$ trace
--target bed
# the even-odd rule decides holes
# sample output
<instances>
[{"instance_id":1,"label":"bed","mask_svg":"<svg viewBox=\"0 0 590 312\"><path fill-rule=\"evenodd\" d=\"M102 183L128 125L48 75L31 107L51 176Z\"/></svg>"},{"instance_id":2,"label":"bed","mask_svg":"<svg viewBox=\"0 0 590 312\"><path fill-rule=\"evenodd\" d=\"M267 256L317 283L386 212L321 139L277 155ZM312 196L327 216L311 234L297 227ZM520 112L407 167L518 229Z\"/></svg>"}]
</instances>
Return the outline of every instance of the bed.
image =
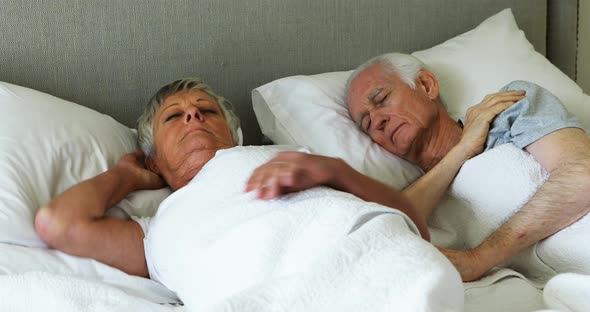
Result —
<instances>
[{"instance_id":1,"label":"bed","mask_svg":"<svg viewBox=\"0 0 590 312\"><path fill-rule=\"evenodd\" d=\"M352 129L343 104L343 87L351 69L374 55L392 51L413 53L438 75L452 116L460 117L471 104L511 80L532 80L553 91L590 130L590 100L571 79L575 74L571 52L575 50L575 1L506 0L466 1L284 1L155 1L93 2L70 0L55 2L33 1L0 1L0 106L0 309L12 311L189 311L201 309L218 311L379 310L370 305L359 306L325 292L311 290L280 293L281 283L207 306L208 287L201 285L202 297L186 298L154 281L132 276L96 261L74 257L47 248L34 231L33 220L36 209L73 184L107 170L124 153L136 149L134 123L150 96L162 85L179 77L202 76L216 91L231 100L240 116L245 145L284 144L306 146L316 153L344 158L357 170L400 189L423 174L419 169L378 149ZM580 253L574 243L590 237L583 229L587 216L556 239L550 240L480 280L459 285L448 282L445 291L401 296L394 287L382 292L373 289L373 296L399 300L400 304L383 305L405 311L443 311L443 306L429 306L428 302L447 302L446 311L533 311L551 308L583 312L588 305L576 293L590 290L590 284L578 275L564 275L547 285L547 277L560 272L587 273L588 253ZM535 162L518 151L507 149L473 159L461 172L429 225L436 245L459 248L473 246L518 206L546 177ZM133 193L109 213L115 215L151 216L171 193L169 189ZM345 285L352 280L358 295L363 279L348 279L324 263L302 278L307 285ZM453 280L443 270L430 285L411 271L403 286L445 288L445 281ZM494 177L487 184L514 176L514 183L489 194L480 192L491 187L477 178L481 173ZM490 170L489 163L505 161L508 154L515 160L503 170ZM290 298L289 305L259 305L275 298ZM221 296L237 284L230 281L213 294ZM411 261L406 265L428 266L430 254L421 261ZM490 206L496 205L502 197L502 212L490 214ZM331 298L331 303L340 299L340 306L308 298ZM383 162L394 163L395 170L381 170ZM500 195L517 188L512 197ZM362 269L350 276L364 276Z\"/></svg>"}]
</instances>

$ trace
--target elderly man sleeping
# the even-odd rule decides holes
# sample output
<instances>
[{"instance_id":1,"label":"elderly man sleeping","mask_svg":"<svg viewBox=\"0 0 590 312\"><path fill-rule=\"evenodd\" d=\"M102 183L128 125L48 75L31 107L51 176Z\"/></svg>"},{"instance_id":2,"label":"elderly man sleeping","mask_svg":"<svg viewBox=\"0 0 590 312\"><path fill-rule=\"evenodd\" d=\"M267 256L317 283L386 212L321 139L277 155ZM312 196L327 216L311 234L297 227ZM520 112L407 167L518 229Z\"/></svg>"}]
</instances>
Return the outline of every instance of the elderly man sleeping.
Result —
<instances>
[{"instance_id":1,"label":"elderly man sleeping","mask_svg":"<svg viewBox=\"0 0 590 312\"><path fill-rule=\"evenodd\" d=\"M505 110L492 121L485 145L485 151L506 143L511 143L531 154L550 175L548 179L521 209L512 216L476 248L463 251L447 249L441 249L460 272L464 281L477 279L493 267L513 257L526 248L572 224L590 211L590 140L577 120L568 113L556 97L541 87L528 82L517 81L509 84L500 93L486 97L483 101L492 104L496 101L519 100L517 104ZM373 58L357 68L350 77L348 84L348 106L351 117L364 132L388 151L418 165L423 169L433 171L445 163L447 167L460 167L467 158L452 157L463 133L471 126L451 119L440 97L437 77L420 61L410 55L391 53ZM429 216L434 207L415 203L416 208L424 209L423 214ZM483 117L478 111L482 107L473 107L467 113L467 119L476 114Z\"/></svg>"},{"instance_id":2,"label":"elderly man sleeping","mask_svg":"<svg viewBox=\"0 0 590 312\"><path fill-rule=\"evenodd\" d=\"M305 310L322 307L373 310L398 308L402 310L425 311L446 307L452 310L461 309L463 293L458 275L446 258L427 242L429 238L423 206L434 206L457 170L439 165L403 192L396 191L357 172L341 160L304 153L289 147L236 147L239 137L239 122L227 101L198 79L184 79L167 84L152 97L138 123L138 140L143 151L124 155L112 169L67 190L40 209L35 220L35 227L42 239L52 247L74 255L93 258L132 274L154 278L178 293L182 300L193 307L206 307L223 302L245 301L256 310L290 310L296 306ZM108 209L134 190L160 188L166 184L176 191L162 205L153 221L144 219L120 220L104 215ZM480 104L484 118L466 119L466 130L454 150L462 157L471 157L481 149L491 118L520 99L521 95L508 92L499 102Z\"/></svg>"}]
</instances>

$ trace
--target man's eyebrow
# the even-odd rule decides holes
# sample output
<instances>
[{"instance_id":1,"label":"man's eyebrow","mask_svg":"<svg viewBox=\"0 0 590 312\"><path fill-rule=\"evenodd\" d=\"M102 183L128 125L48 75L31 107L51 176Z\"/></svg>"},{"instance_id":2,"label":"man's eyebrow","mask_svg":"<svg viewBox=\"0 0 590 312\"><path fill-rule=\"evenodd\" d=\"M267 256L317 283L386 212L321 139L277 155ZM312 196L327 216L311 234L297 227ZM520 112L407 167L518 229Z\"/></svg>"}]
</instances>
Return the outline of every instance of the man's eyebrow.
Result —
<instances>
[{"instance_id":1,"label":"man's eyebrow","mask_svg":"<svg viewBox=\"0 0 590 312\"><path fill-rule=\"evenodd\" d=\"M379 88L374 91L370 93L367 99L372 103L375 103L375 98L380 94L383 89L384 88Z\"/></svg>"}]
</instances>

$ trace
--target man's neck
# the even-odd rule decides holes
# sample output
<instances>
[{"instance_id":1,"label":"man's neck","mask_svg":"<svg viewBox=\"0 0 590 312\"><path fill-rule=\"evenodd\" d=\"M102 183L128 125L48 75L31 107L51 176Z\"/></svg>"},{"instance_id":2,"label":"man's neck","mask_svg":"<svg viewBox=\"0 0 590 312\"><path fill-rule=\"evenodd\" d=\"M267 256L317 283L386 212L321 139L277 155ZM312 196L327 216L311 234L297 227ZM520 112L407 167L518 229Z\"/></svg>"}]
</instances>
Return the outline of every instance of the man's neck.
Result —
<instances>
[{"instance_id":1,"label":"man's neck","mask_svg":"<svg viewBox=\"0 0 590 312\"><path fill-rule=\"evenodd\" d=\"M418 165L424 170L427 171L433 168L454 146L458 144L461 138L463 130L459 124L451 118L446 112L442 112L439 116L439 121L433 129L428 140L426 145L422 151L420 156Z\"/></svg>"}]
</instances>

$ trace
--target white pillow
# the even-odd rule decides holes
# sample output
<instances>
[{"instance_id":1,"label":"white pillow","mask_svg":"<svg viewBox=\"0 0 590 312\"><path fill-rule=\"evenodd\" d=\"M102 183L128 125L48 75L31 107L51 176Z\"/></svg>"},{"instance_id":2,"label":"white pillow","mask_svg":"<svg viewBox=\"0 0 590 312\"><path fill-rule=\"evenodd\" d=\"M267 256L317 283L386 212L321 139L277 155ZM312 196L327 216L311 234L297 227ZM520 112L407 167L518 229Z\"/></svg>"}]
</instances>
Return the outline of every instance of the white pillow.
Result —
<instances>
[{"instance_id":1,"label":"white pillow","mask_svg":"<svg viewBox=\"0 0 590 312\"><path fill-rule=\"evenodd\" d=\"M136 149L135 133L130 129L120 124L110 117L79 105L33 90L6 83L0 82L0 242L27 246L46 247L44 243L36 234L33 223L34 217L39 207L74 184L103 172L115 164L122 155ZM136 194L123 203L122 208L132 215L153 215L156 206L153 202L161 201L168 191L164 189L159 191Z\"/></svg>"},{"instance_id":2,"label":"white pillow","mask_svg":"<svg viewBox=\"0 0 590 312\"><path fill-rule=\"evenodd\" d=\"M255 89L252 93L253 107L263 133L276 144L300 145L309 147L312 152L322 155L341 158L358 171L399 189L404 187L421 175L422 171L417 167L404 160L393 155L376 144L354 124L349 115L344 95L345 83L351 72L335 72L311 76L297 76L280 79Z\"/></svg>"},{"instance_id":3,"label":"white pillow","mask_svg":"<svg viewBox=\"0 0 590 312\"><path fill-rule=\"evenodd\" d=\"M435 73L440 83L442 96L452 117L458 118L464 115L468 107L480 102L486 94L497 92L501 87L514 80L525 80L533 82L545 88L557 96L571 113L577 116L587 130L590 130L590 108L580 87L538 52L537 53L517 25L511 10L506 9L489 18L474 29L427 50L419 51L411 54L423 61L429 69Z\"/></svg>"},{"instance_id":4,"label":"white pillow","mask_svg":"<svg viewBox=\"0 0 590 312\"><path fill-rule=\"evenodd\" d=\"M314 153L342 158L359 171L396 188L402 188L418 177L421 173L418 168L392 155L371 141L369 137L362 133L350 119L345 102L345 84L351 72L336 72L309 76L295 76L280 79L254 89L252 93L253 107L263 133L277 144L307 145ZM577 85L535 50L517 26L510 8L487 19L475 29L430 49L412 54L421 59L439 78L442 96L452 117L461 118L469 106L479 103L486 94L496 92L504 85L514 80L529 80L547 88L561 99L570 112L577 116L586 128L590 130L590 104L587 97Z\"/></svg>"}]
</instances>

